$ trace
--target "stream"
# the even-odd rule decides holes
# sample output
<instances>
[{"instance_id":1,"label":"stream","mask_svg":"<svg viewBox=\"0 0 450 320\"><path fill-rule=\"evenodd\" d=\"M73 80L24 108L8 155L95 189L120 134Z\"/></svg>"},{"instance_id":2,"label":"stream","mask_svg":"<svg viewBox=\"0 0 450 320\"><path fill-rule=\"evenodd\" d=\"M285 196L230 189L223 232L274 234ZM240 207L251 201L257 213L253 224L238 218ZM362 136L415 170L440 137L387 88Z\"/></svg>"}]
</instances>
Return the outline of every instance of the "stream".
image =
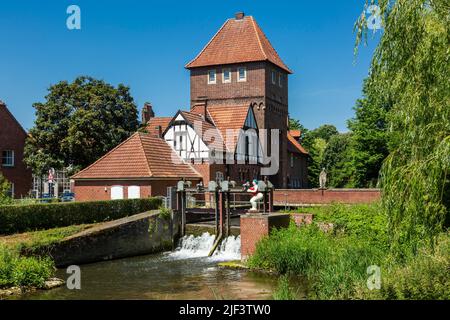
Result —
<instances>
[{"instance_id":1,"label":"stream","mask_svg":"<svg viewBox=\"0 0 450 320\"><path fill-rule=\"evenodd\" d=\"M189 236L182 239L179 246L175 251L166 253L102 262L81 266L81 290L70 290L65 286L47 291L38 291L21 296L20 299L81 300L107 300L111 299L118 300L130 299L159 300L259 300L272 299L272 294L277 285L277 277L269 275L243 270L226 269L218 267L218 262L240 260L240 237L230 237L224 241L216 254L212 258L207 257L214 241L214 236L205 234L200 237ZM56 271L56 277L66 280L69 276L64 268Z\"/></svg>"}]
</instances>

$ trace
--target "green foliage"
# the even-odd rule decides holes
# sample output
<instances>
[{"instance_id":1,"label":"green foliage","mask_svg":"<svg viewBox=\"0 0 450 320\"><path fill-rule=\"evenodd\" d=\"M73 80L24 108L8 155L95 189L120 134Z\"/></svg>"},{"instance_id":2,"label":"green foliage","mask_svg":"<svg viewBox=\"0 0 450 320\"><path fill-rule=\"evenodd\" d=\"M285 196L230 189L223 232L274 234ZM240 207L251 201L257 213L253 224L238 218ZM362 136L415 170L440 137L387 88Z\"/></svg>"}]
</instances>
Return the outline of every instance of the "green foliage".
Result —
<instances>
[{"instance_id":1,"label":"green foliage","mask_svg":"<svg viewBox=\"0 0 450 320\"><path fill-rule=\"evenodd\" d=\"M159 215L160 218L166 220L170 220L172 212L171 210L162 206L159 209L160 212Z\"/></svg>"},{"instance_id":2,"label":"green foliage","mask_svg":"<svg viewBox=\"0 0 450 320\"><path fill-rule=\"evenodd\" d=\"M309 298L316 299L448 299L450 290L449 261L450 238L448 234L443 234L439 242L438 249L434 252L422 246L419 254L410 256L403 260L398 260L390 251L390 244L387 232L387 219L380 204L351 206L335 205L329 207L311 208L306 210L315 214L315 220L318 225L324 222L334 224L334 233L325 233L315 225L299 228L292 224L289 229L277 230L258 243L255 255L249 259L249 266L253 268L262 268L276 271L282 274L293 274L307 277ZM370 291L367 287L367 268L373 265L379 266L381 270L381 290Z\"/></svg>"},{"instance_id":3,"label":"green foliage","mask_svg":"<svg viewBox=\"0 0 450 320\"><path fill-rule=\"evenodd\" d=\"M387 113L390 109L392 104L388 99L384 99L376 90L372 90L371 82L366 80L364 84L363 91L364 97L357 101L355 108L355 118L348 122L348 126L352 133L351 144L351 165L353 169L352 180L353 186L359 188L372 187L376 187L378 183L380 170L384 160L388 155L387 122Z\"/></svg>"},{"instance_id":4,"label":"green foliage","mask_svg":"<svg viewBox=\"0 0 450 320\"><path fill-rule=\"evenodd\" d=\"M47 229L76 225L86 224L114 220L148 211L157 209L162 204L160 199L153 198L151 199L142 199L120 200L108 201L47 204L12 206L0 206L0 234L10 234L28 231Z\"/></svg>"},{"instance_id":5,"label":"green foliage","mask_svg":"<svg viewBox=\"0 0 450 320\"><path fill-rule=\"evenodd\" d=\"M276 290L273 294L273 299L276 300L284 301L293 300L297 300L296 294L292 288L290 287L289 278L287 275L283 275L279 278L278 283L278 285Z\"/></svg>"},{"instance_id":6,"label":"green foliage","mask_svg":"<svg viewBox=\"0 0 450 320\"><path fill-rule=\"evenodd\" d=\"M10 184L2 174L0 171L0 205L9 204L13 201L12 200L9 195L10 185Z\"/></svg>"},{"instance_id":7,"label":"green foliage","mask_svg":"<svg viewBox=\"0 0 450 320\"><path fill-rule=\"evenodd\" d=\"M435 244L436 237L442 230L450 210L450 183L449 179L450 165L450 103L449 58L450 10L448 0L398 0L394 1L380 0L379 5L381 9L385 30L374 56L369 78L370 90L382 97L384 101L391 101L392 105L387 117L388 121L388 143L390 154L383 165L381 173L381 185L383 189L383 203L389 218L389 228L393 246L400 256L408 254L409 249L416 253L421 240L426 240L432 248ZM358 31L357 44L361 41L366 30L365 16L361 16L356 25Z\"/></svg>"},{"instance_id":8,"label":"green foliage","mask_svg":"<svg viewBox=\"0 0 450 320\"><path fill-rule=\"evenodd\" d=\"M15 251L0 245L0 288L15 286L24 287L29 287L31 286L41 288L46 280L51 277L54 271L54 264L51 259L47 258L22 257Z\"/></svg>"},{"instance_id":9,"label":"green foliage","mask_svg":"<svg viewBox=\"0 0 450 320\"><path fill-rule=\"evenodd\" d=\"M75 171L89 165L135 132L138 128L137 109L128 88L120 83L116 88L102 81L87 77L78 77L71 83L64 81L50 87L45 103L35 103L36 115L35 125L31 130L25 146L25 162L36 173L44 174L51 167L58 169L70 167Z\"/></svg>"},{"instance_id":10,"label":"green foliage","mask_svg":"<svg viewBox=\"0 0 450 320\"><path fill-rule=\"evenodd\" d=\"M351 134L336 134L331 137L324 151L322 165L327 170L328 176L328 182L327 186L333 188L342 188L351 186L351 181L353 172L353 168L351 164L351 150L350 146L352 137Z\"/></svg>"},{"instance_id":11,"label":"green foliage","mask_svg":"<svg viewBox=\"0 0 450 320\"><path fill-rule=\"evenodd\" d=\"M413 257L405 264L395 264L388 267L382 278L382 286L380 291L372 293L373 298L411 300L450 300L450 239L447 234L440 240L434 253L424 248L420 251L418 255Z\"/></svg>"},{"instance_id":12,"label":"green foliage","mask_svg":"<svg viewBox=\"0 0 450 320\"><path fill-rule=\"evenodd\" d=\"M323 138L317 138L310 142L306 146L309 153L308 166L308 182L309 186L314 188L319 186L319 176L322 169L324 151L325 151L327 143Z\"/></svg>"}]
</instances>

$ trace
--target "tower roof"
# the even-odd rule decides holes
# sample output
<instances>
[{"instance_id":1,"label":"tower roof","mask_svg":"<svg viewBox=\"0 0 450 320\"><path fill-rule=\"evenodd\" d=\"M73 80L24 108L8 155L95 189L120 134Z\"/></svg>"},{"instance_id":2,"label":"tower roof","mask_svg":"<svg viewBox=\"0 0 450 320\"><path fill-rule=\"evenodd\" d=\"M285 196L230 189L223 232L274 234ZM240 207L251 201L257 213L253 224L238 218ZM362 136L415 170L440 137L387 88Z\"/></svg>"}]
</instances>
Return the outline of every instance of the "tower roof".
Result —
<instances>
[{"instance_id":1,"label":"tower roof","mask_svg":"<svg viewBox=\"0 0 450 320\"><path fill-rule=\"evenodd\" d=\"M186 69L209 66L251 62L268 61L289 73L293 73L281 59L253 17L249 16L245 17L242 14L233 19L228 19L197 57L186 65Z\"/></svg>"}]
</instances>

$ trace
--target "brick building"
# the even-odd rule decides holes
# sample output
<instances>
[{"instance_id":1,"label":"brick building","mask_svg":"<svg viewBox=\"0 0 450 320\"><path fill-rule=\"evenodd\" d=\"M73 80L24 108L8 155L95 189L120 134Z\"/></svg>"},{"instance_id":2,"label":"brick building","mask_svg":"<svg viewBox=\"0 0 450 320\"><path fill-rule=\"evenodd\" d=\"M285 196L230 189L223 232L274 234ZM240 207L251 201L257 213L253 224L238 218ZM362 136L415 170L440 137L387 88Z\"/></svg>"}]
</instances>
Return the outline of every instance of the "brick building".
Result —
<instances>
[{"instance_id":1,"label":"brick building","mask_svg":"<svg viewBox=\"0 0 450 320\"><path fill-rule=\"evenodd\" d=\"M172 117L156 117L151 105L146 103L141 114L147 129L147 134L137 134L94 164L73 177L77 201L127 197L124 188L140 189L140 196L165 195L165 187L176 185L176 180L183 178L194 181L200 180L206 185L209 181L230 178L238 183L261 177L261 168L267 167L267 156L271 156L278 165L279 169L276 174L268 177L277 188L307 188L307 153L299 143L300 133L288 131L288 76L293 73L283 62L253 18L240 13L225 23L197 57L185 66L190 72L191 99L189 111L180 110ZM279 148L279 155L271 150L271 130L279 130L279 139L274 141ZM135 169L141 162L163 170L156 172ZM137 136L146 143L144 147L139 145ZM268 130L267 137L262 130ZM135 159L138 153L141 158Z\"/></svg>"},{"instance_id":2,"label":"brick building","mask_svg":"<svg viewBox=\"0 0 450 320\"><path fill-rule=\"evenodd\" d=\"M1 155L0 171L5 178L12 184L11 193L14 198L18 198L27 196L31 188L32 180L31 170L27 169L27 168L23 161L24 146L27 136L26 132L10 112L5 104L0 100L0 157Z\"/></svg>"}]
</instances>

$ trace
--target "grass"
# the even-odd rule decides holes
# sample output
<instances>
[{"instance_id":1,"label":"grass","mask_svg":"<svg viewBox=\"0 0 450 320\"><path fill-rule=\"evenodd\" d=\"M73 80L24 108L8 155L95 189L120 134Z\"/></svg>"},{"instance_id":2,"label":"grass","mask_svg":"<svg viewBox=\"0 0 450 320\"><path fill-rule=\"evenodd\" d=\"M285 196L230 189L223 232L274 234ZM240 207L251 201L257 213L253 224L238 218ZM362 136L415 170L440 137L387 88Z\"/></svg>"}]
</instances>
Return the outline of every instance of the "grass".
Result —
<instances>
[{"instance_id":1,"label":"grass","mask_svg":"<svg viewBox=\"0 0 450 320\"><path fill-rule=\"evenodd\" d=\"M289 300L295 300L297 299L297 295L290 285L289 278L287 275L284 275L279 278L277 288L273 294L273 299L276 300L288 301Z\"/></svg>"},{"instance_id":2,"label":"grass","mask_svg":"<svg viewBox=\"0 0 450 320\"><path fill-rule=\"evenodd\" d=\"M78 226L73 226L40 231L32 232L0 237L0 288L6 288L14 286L21 287L33 287L42 288L45 281L49 279L53 274L55 269L53 261L47 257L23 256L23 252L30 254L42 247L48 246L58 242L67 237L75 234L92 226L93 225L80 225Z\"/></svg>"},{"instance_id":3,"label":"grass","mask_svg":"<svg viewBox=\"0 0 450 320\"><path fill-rule=\"evenodd\" d=\"M35 251L35 249L46 246L56 243L65 238L87 229L94 225L77 225L75 226L63 227L46 230L30 232L0 237L0 245L3 245L7 248L12 249L20 253L26 250L31 252Z\"/></svg>"},{"instance_id":4,"label":"grass","mask_svg":"<svg viewBox=\"0 0 450 320\"><path fill-rule=\"evenodd\" d=\"M248 263L251 268L273 270L283 275L290 274L306 277L309 283L308 298L313 299L450 299L450 285L449 234L443 234L440 239L438 249L434 253L424 247L417 255L406 257L402 260L397 260L390 254L389 241L387 234L387 220L377 204L372 205L333 205L328 207L312 208L301 211L315 214L316 222L334 223L334 230L330 233L323 232L316 224L299 229L293 224L287 229L277 230L259 243L254 256L249 259ZM368 276L367 268L374 265L381 267L382 290L369 291L367 284ZM280 288L277 292L279 298L286 294L286 284L280 283Z\"/></svg>"}]
</instances>

